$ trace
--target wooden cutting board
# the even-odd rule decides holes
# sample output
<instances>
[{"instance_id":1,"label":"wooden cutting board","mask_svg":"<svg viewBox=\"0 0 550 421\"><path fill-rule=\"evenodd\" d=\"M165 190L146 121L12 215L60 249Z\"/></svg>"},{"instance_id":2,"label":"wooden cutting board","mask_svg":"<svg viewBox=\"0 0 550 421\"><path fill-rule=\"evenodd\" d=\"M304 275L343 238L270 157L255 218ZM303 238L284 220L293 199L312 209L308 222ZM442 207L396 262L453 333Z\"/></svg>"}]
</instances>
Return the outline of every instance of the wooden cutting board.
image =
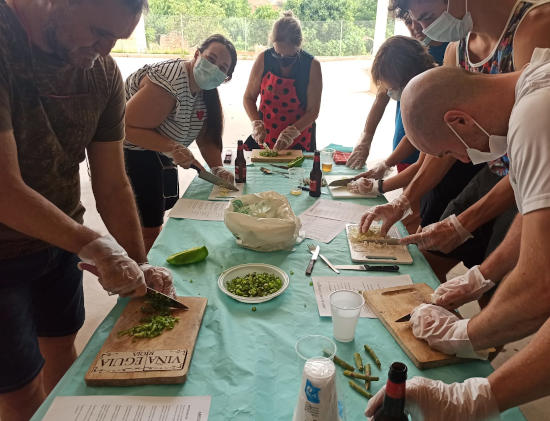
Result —
<instances>
[{"instance_id":1,"label":"wooden cutting board","mask_svg":"<svg viewBox=\"0 0 550 421\"><path fill-rule=\"evenodd\" d=\"M350 227L355 224L346 224L346 232L351 258L353 262L362 263L380 263L403 264L413 264L413 259L406 245L395 245L381 244L373 242L369 242L355 243L350 240ZM399 232L396 226L393 226L388 232L389 237L400 238ZM375 256L380 258L369 258L365 256Z\"/></svg>"},{"instance_id":2,"label":"wooden cutting board","mask_svg":"<svg viewBox=\"0 0 550 421\"><path fill-rule=\"evenodd\" d=\"M394 322L399 318L411 312L414 308L423 303L429 303L433 290L425 283L368 291L364 291L363 295L367 304L387 329L416 366L421 369L433 368L470 360L447 355L435 350L431 349L425 341L416 338L413 334L409 322Z\"/></svg>"},{"instance_id":3,"label":"wooden cutting board","mask_svg":"<svg viewBox=\"0 0 550 421\"><path fill-rule=\"evenodd\" d=\"M265 157L260 155L260 152L264 149L252 149L251 160L253 162L263 162L282 163L289 162L304 155L303 154L302 150L293 150L295 149L287 150L283 150L279 151L279 155L275 157Z\"/></svg>"},{"instance_id":4,"label":"wooden cutting board","mask_svg":"<svg viewBox=\"0 0 550 421\"><path fill-rule=\"evenodd\" d=\"M178 300L188 306L190 310L174 310L172 314L180 319L172 330L165 331L158 337L147 339L134 339L126 335L119 338L118 332L135 326L144 315L140 310L146 298L138 298L130 301L117 321L85 376L86 383L90 386L124 386L154 384L172 384L185 382L197 337L206 307L207 299L202 297L178 297Z\"/></svg>"}]
</instances>

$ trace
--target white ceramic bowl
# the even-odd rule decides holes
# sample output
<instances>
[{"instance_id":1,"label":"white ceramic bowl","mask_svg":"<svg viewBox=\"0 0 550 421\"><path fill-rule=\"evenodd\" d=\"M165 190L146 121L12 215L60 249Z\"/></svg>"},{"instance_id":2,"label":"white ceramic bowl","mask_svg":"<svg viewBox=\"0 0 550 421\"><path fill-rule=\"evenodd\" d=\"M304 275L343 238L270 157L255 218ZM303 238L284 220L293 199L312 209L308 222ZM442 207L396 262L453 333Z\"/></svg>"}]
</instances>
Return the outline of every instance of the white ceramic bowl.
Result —
<instances>
[{"instance_id":1,"label":"white ceramic bowl","mask_svg":"<svg viewBox=\"0 0 550 421\"><path fill-rule=\"evenodd\" d=\"M260 263L252 263L235 266L224 271L218 278L218 286L228 296L240 302L254 304L268 301L282 294L287 288L289 284L289 279L287 274L279 268L271 265ZM269 295L261 297L244 297L233 294L227 290L227 283L237 277L240 277L254 272L261 273L268 273L279 277L282 281L282 287L277 291Z\"/></svg>"}]
</instances>

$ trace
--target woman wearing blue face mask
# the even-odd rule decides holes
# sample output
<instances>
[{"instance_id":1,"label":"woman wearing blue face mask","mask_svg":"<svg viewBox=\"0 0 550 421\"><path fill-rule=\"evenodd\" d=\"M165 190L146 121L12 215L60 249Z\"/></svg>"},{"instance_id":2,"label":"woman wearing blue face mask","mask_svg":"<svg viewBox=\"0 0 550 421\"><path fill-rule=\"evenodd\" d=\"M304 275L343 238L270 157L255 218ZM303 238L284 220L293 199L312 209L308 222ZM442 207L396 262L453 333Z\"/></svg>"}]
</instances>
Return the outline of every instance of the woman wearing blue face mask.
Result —
<instances>
[{"instance_id":1,"label":"woman wearing blue face mask","mask_svg":"<svg viewBox=\"0 0 550 421\"><path fill-rule=\"evenodd\" d=\"M252 135L246 140L246 146L250 149L266 146L278 150L291 148L312 151L316 149L316 140L315 121L319 112L322 88L322 79L320 63L313 56L301 49L302 33L299 21L293 16L292 12L285 12L283 16L275 22L271 35L272 47L258 56L253 66L243 100L245 109L252 123ZM260 104L259 109L255 103L260 95Z\"/></svg>"},{"instance_id":2,"label":"woman wearing blue face mask","mask_svg":"<svg viewBox=\"0 0 550 421\"><path fill-rule=\"evenodd\" d=\"M201 154L214 174L234 183L233 174L224 168L221 160L223 121L223 114L217 87L231 79L238 58L233 44L222 35L217 34L209 37L199 46L192 60L175 59L145 66L129 76L125 84L127 104L125 121L126 125L125 157L127 172L133 188L141 220L145 246L148 251L162 228L164 212L172 207L179 197L178 186L177 165L187 169L192 165L202 168L187 147L196 140Z\"/></svg>"}]
</instances>

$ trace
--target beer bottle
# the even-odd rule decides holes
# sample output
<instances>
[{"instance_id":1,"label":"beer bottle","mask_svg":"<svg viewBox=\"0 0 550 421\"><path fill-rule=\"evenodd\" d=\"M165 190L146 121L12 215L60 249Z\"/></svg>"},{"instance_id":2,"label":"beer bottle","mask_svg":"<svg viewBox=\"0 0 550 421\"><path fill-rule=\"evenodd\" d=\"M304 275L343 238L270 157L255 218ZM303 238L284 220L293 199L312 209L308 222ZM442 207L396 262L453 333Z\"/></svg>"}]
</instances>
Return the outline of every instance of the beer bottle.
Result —
<instances>
[{"instance_id":1,"label":"beer bottle","mask_svg":"<svg viewBox=\"0 0 550 421\"><path fill-rule=\"evenodd\" d=\"M406 365L400 362L393 362L389 370L388 377L383 404L376 412L373 418L374 421L407 421L408 418L404 411L405 403L405 389L407 374L407 369Z\"/></svg>"},{"instance_id":2,"label":"beer bottle","mask_svg":"<svg viewBox=\"0 0 550 421\"><path fill-rule=\"evenodd\" d=\"M238 148L237 155L235 161L235 183L246 183L246 161L243 150L244 150L243 141L238 139Z\"/></svg>"},{"instance_id":3,"label":"beer bottle","mask_svg":"<svg viewBox=\"0 0 550 421\"><path fill-rule=\"evenodd\" d=\"M322 174L320 166L320 152L316 150L314 153L314 159L313 168L310 173L310 188L309 195L313 197L319 197L321 194Z\"/></svg>"}]
</instances>

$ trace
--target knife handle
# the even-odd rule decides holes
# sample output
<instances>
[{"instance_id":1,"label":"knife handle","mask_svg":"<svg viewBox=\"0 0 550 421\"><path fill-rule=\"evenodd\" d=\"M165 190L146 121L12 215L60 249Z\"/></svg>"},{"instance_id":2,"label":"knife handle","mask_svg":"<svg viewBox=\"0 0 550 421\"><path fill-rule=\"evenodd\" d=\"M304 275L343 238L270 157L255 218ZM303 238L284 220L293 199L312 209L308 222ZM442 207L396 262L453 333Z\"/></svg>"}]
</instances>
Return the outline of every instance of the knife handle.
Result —
<instances>
[{"instance_id":1,"label":"knife handle","mask_svg":"<svg viewBox=\"0 0 550 421\"><path fill-rule=\"evenodd\" d=\"M367 265L367 270L372 271L391 272L398 272L399 270L399 266L395 265L391 265L377 266Z\"/></svg>"},{"instance_id":2,"label":"knife handle","mask_svg":"<svg viewBox=\"0 0 550 421\"><path fill-rule=\"evenodd\" d=\"M191 168L195 170L199 173L201 172L200 168L194 164L191 164L190 167Z\"/></svg>"},{"instance_id":3,"label":"knife handle","mask_svg":"<svg viewBox=\"0 0 550 421\"><path fill-rule=\"evenodd\" d=\"M316 260L311 259L306 270L305 274L308 276L310 276L312 272L314 265L316 261Z\"/></svg>"}]
</instances>

